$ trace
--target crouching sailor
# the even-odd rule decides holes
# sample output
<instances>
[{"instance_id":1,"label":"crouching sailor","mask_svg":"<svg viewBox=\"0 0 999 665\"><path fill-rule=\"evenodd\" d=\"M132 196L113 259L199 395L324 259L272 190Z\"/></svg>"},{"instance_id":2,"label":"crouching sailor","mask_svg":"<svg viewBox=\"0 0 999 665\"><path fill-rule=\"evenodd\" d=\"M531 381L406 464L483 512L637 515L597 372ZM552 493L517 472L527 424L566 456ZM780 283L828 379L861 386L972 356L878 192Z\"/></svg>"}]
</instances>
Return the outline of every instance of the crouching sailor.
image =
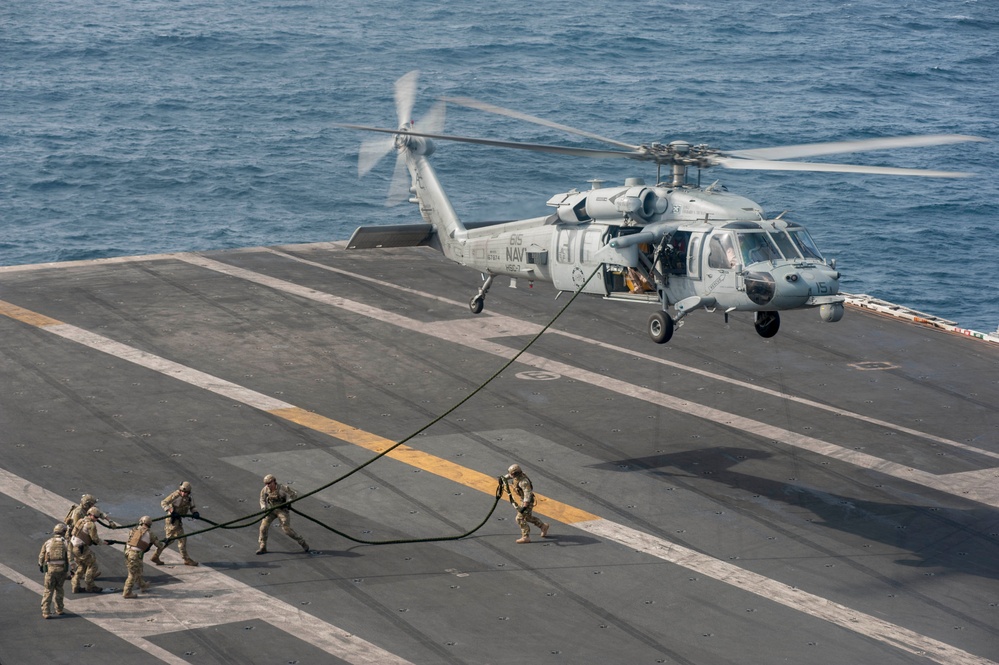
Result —
<instances>
[{"instance_id":1,"label":"crouching sailor","mask_svg":"<svg viewBox=\"0 0 999 665\"><path fill-rule=\"evenodd\" d=\"M136 527L130 533L125 549L126 564L128 576L123 589L123 597L131 599L139 596L132 591L136 585L142 590L147 590L150 584L143 579L143 556L154 545L159 546L160 541L151 530L152 520L150 516L143 516Z\"/></svg>"}]
</instances>

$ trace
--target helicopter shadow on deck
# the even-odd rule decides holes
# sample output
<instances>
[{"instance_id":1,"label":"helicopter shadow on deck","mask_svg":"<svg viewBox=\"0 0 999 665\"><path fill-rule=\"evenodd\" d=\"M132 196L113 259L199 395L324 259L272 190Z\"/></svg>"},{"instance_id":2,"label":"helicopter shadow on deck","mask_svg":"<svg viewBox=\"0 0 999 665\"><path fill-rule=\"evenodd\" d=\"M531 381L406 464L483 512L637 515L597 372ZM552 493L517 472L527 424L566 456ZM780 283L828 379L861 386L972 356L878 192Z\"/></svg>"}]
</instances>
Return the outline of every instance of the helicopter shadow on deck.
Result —
<instances>
[{"instance_id":1,"label":"helicopter shadow on deck","mask_svg":"<svg viewBox=\"0 0 999 665\"><path fill-rule=\"evenodd\" d=\"M804 540L795 526L782 527L780 514L774 512L776 503L795 509L794 522L803 517L800 511L810 511L814 517L803 516L809 523L847 533L869 542L878 542L909 552L910 556L897 558L896 565L926 568L929 575L941 570L994 579L999 578L999 511L969 502L967 508L948 508L935 506L933 497L928 497L925 505L884 502L822 491L791 479L784 482L737 470L740 464L772 458L770 454L757 450L734 447L711 447L674 453L612 461L594 467L621 472L643 471L664 481L694 489L694 480L706 480L726 485L745 495L726 505L749 517L763 515L766 523L798 540ZM849 551L854 551L865 544L859 540ZM871 487L871 495L884 491Z\"/></svg>"}]
</instances>

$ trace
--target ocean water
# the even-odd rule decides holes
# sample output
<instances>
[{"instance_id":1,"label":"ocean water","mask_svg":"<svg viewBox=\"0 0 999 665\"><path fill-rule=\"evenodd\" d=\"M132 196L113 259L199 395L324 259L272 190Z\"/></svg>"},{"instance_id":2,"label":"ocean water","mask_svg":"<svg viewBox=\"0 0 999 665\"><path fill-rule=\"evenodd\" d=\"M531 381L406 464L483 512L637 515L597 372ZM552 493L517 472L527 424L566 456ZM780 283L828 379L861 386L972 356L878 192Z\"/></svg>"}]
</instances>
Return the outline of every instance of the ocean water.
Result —
<instances>
[{"instance_id":1,"label":"ocean water","mask_svg":"<svg viewBox=\"0 0 999 665\"><path fill-rule=\"evenodd\" d=\"M759 0L613 3L604 1L402 3L380 0L217 2L198 0L83 0L48 2L8 0L0 5L0 265L346 239L356 225L420 221L414 206L384 207L394 160L390 156L362 181L357 178L357 148L364 137L335 123L396 125L391 83L410 69L422 70L416 117L441 95L471 96L632 143L681 139L730 149L926 133L965 133L988 138L991 142L834 156L829 161L972 171L976 177L957 180L839 174L708 170L701 182L715 181L807 226L826 255L837 259L846 292L870 294L989 333L999 327L999 4L994 0L817 2L784 4ZM439 143L434 165L460 216L467 221L545 214L548 197L598 178L614 184L629 176L656 177L653 166ZM583 138L469 109L449 107L446 132L494 138L599 147Z\"/></svg>"}]
</instances>

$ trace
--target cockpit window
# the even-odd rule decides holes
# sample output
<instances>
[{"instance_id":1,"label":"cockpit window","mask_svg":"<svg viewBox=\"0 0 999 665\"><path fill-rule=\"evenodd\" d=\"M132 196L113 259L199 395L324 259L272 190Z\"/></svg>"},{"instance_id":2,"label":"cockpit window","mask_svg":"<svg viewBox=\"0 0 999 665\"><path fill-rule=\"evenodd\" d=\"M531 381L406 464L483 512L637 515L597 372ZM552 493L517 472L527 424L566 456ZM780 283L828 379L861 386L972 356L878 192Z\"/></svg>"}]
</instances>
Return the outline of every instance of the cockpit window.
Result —
<instances>
[{"instance_id":1,"label":"cockpit window","mask_svg":"<svg viewBox=\"0 0 999 665\"><path fill-rule=\"evenodd\" d=\"M817 247L806 230L800 227L796 229L788 229L789 233L802 255L806 259L815 259L823 262L823 258Z\"/></svg>"},{"instance_id":2,"label":"cockpit window","mask_svg":"<svg viewBox=\"0 0 999 665\"><path fill-rule=\"evenodd\" d=\"M737 234L744 265L748 265L759 262L777 260L782 258L781 253L768 234L762 230L757 232L741 232Z\"/></svg>"},{"instance_id":3,"label":"cockpit window","mask_svg":"<svg viewBox=\"0 0 999 665\"><path fill-rule=\"evenodd\" d=\"M784 256L789 259L794 260L800 258L800 254L796 247L796 245L784 231L777 229L772 232L772 236Z\"/></svg>"}]
</instances>

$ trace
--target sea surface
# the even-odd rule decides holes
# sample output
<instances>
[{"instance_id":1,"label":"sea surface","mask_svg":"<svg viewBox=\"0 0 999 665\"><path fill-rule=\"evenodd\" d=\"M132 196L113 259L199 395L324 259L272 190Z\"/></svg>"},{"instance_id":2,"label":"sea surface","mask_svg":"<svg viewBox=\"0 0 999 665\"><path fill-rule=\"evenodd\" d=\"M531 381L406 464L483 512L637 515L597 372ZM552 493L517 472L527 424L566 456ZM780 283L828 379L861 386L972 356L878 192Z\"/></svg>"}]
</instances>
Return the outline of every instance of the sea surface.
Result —
<instances>
[{"instance_id":1,"label":"sea surface","mask_svg":"<svg viewBox=\"0 0 999 665\"><path fill-rule=\"evenodd\" d=\"M837 258L845 291L882 298L989 333L999 324L999 1L878 0L777 3L762 0L673 2L584 0L539 2L389 2L381 0L210 2L199 0L6 0L0 4L0 265L346 239L356 225L420 221L413 205L384 206L395 159L387 158L362 180L356 171L361 132L336 127L337 122L396 126L392 82L413 68L421 71L417 118L441 95L470 96L634 144L679 139L730 149L929 133L972 134L991 142L833 156L828 161L970 171L976 176L959 180L843 174L708 170L700 175L807 225L826 256ZM456 144L439 145L433 161L459 215L467 221L540 215L550 197L599 177L611 184L633 175L655 180L654 166ZM503 139L603 148L587 139L516 120L449 106L446 132Z\"/></svg>"}]
</instances>

